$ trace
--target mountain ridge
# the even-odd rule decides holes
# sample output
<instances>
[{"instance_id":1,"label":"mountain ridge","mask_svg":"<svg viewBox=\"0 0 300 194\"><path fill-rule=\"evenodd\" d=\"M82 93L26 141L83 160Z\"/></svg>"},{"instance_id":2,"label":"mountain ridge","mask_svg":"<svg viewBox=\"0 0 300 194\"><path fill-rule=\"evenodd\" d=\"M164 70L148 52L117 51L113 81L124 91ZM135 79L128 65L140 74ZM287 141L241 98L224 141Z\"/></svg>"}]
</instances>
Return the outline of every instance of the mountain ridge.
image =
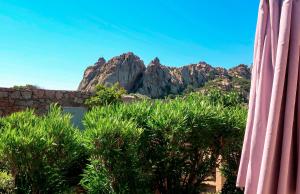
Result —
<instances>
[{"instance_id":1,"label":"mountain ridge","mask_svg":"<svg viewBox=\"0 0 300 194\"><path fill-rule=\"evenodd\" d=\"M123 87L130 93L139 93L154 98L162 98L171 94L175 95L183 93L186 89L200 89L208 84L218 83L218 87L223 84L227 90L234 89L239 89L243 88L242 94L246 96L249 95L251 73L251 69L247 65L241 64L233 68L227 69L220 67L214 67L205 62L200 61L200 62L179 67L170 67L161 64L159 58L155 58L146 66L142 60L138 56L131 52L128 52L115 57L107 61L102 57L93 65L87 68L84 73L83 78L78 87L78 90L83 91L94 91L96 84L110 85L118 82ZM238 80L247 83L245 87L233 82Z\"/></svg>"}]
</instances>

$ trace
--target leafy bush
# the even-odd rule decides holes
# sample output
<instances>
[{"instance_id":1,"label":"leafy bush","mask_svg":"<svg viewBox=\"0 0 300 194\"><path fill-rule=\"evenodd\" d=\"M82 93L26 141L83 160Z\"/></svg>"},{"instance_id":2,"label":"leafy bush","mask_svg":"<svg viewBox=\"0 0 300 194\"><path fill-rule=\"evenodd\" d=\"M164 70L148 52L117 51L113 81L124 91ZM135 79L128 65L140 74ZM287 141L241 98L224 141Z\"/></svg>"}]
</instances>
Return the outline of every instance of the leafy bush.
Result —
<instances>
[{"instance_id":1,"label":"leafy bush","mask_svg":"<svg viewBox=\"0 0 300 194\"><path fill-rule=\"evenodd\" d=\"M46 116L40 117L34 115L33 111L28 110L24 112L14 114L4 119L3 122L2 133L0 139L0 162L6 165L14 179L17 193L54 193L62 191L67 185L69 181L67 177L76 160L81 157L84 152L83 148L80 144L78 130L74 128L70 123L70 115L62 115L61 109L56 106L52 106L49 112Z\"/></svg>"},{"instance_id":2,"label":"leafy bush","mask_svg":"<svg viewBox=\"0 0 300 194\"><path fill-rule=\"evenodd\" d=\"M85 122L88 129L85 131L86 143L87 146L91 152L92 156L96 158L100 161L102 166L106 168L106 170L102 169L99 173L100 178L101 177L106 175L102 173L106 171L112 176L112 178L106 177L112 181L111 183L115 193L141 193L144 188L140 182L138 169L136 165L138 163L136 154L137 142L140 132L140 130L134 122L127 121L123 121L113 118L107 117L96 120L91 114L86 116ZM106 184L104 181L104 185L99 187L98 192L103 193L102 188L106 188Z\"/></svg>"},{"instance_id":3,"label":"leafy bush","mask_svg":"<svg viewBox=\"0 0 300 194\"><path fill-rule=\"evenodd\" d=\"M221 171L224 177L226 177L226 181L222 189L222 194L240 194L244 192L236 187L236 183L237 173L243 143L244 129L246 125L246 120L247 110L245 107L245 101L239 93L234 91L230 92L222 92L219 90L210 90L207 95L208 100L213 104L218 105L225 107L222 112L224 113L219 115L225 119L220 135L222 148L220 154L222 158L220 165L221 165Z\"/></svg>"},{"instance_id":4,"label":"leafy bush","mask_svg":"<svg viewBox=\"0 0 300 194\"><path fill-rule=\"evenodd\" d=\"M86 130L81 132L73 127L70 123L70 115L63 115L59 107L53 105L47 115L39 117L29 110L0 119L0 171L7 172L11 174L16 193L69 193L78 188L78 182L89 193L119 193L147 194L158 192L162 194L191 193L198 193L202 191L202 183L210 176L212 171L219 165L218 158L222 156L222 171L227 180L222 193L241 193L234 185L240 156L247 111L238 93L226 93L218 91L211 91L206 95L194 93L173 99L161 100L146 100L128 104L118 103L120 98L111 97L111 95L99 95L91 101L91 110L85 115L84 124ZM105 91L114 89L105 87ZM11 186L0 186L6 189Z\"/></svg>"},{"instance_id":5,"label":"leafy bush","mask_svg":"<svg viewBox=\"0 0 300 194\"><path fill-rule=\"evenodd\" d=\"M82 176L83 176L82 181L81 179L80 183L86 191L90 194L113 194L114 192L112 186L112 178L109 173L108 171L102 163L98 159L95 159L91 160L91 164L88 165Z\"/></svg>"},{"instance_id":6,"label":"leafy bush","mask_svg":"<svg viewBox=\"0 0 300 194\"><path fill-rule=\"evenodd\" d=\"M223 135L224 137L223 146L221 154L222 156L222 163L221 170L223 174L226 178L226 181L222 189L222 194L242 194L243 191L236 187L237 170L238 170L241 153L243 142L244 130L239 130L244 128L246 124L246 113L247 115L246 109L239 110L234 108L232 111L227 112L227 118L231 121L226 124L233 130L226 130Z\"/></svg>"},{"instance_id":7,"label":"leafy bush","mask_svg":"<svg viewBox=\"0 0 300 194\"><path fill-rule=\"evenodd\" d=\"M14 189L14 184L13 177L9 174L6 172L4 172L0 171L0 193L4 193L8 194L13 193Z\"/></svg>"},{"instance_id":8,"label":"leafy bush","mask_svg":"<svg viewBox=\"0 0 300 194\"><path fill-rule=\"evenodd\" d=\"M122 100L122 95L126 93L125 89L121 88L119 84L117 84L117 83L110 87L107 87L103 85L97 85L95 90L95 94L89 99L85 102L87 106L91 107L96 106L104 106L121 102Z\"/></svg>"},{"instance_id":9,"label":"leafy bush","mask_svg":"<svg viewBox=\"0 0 300 194\"><path fill-rule=\"evenodd\" d=\"M219 90L210 90L210 91L206 93L207 97L209 102L215 105L219 105L218 104L225 107L230 107L239 106L244 103L244 100L241 95L237 92L231 91L233 92L226 92Z\"/></svg>"},{"instance_id":10,"label":"leafy bush","mask_svg":"<svg viewBox=\"0 0 300 194\"><path fill-rule=\"evenodd\" d=\"M213 134L215 129L208 125L208 122L214 122L215 119L207 107L208 103L197 106L198 111L195 108L189 107L190 103L184 103L181 99L167 104L159 103L148 121L146 128L141 138L140 144L140 148L142 167L147 176L152 176L151 185L162 193L199 193L201 188L200 185L210 173L216 165L215 163L219 150L214 145L215 140Z\"/></svg>"},{"instance_id":11,"label":"leafy bush","mask_svg":"<svg viewBox=\"0 0 300 194\"><path fill-rule=\"evenodd\" d=\"M146 101L129 104L121 104L104 107L94 108L86 115L85 120L87 145L94 157L100 158L100 162L110 174L113 181L112 186L115 193L152 193L156 191L163 193L198 193L202 190L201 185L217 165L216 161L220 154L224 154L224 162L231 160L239 150L237 150L231 155L224 151L234 145L234 141L242 139L243 131L245 125L246 109L239 104L235 95L218 98L196 94L192 94L181 98L165 101Z\"/></svg>"}]
</instances>

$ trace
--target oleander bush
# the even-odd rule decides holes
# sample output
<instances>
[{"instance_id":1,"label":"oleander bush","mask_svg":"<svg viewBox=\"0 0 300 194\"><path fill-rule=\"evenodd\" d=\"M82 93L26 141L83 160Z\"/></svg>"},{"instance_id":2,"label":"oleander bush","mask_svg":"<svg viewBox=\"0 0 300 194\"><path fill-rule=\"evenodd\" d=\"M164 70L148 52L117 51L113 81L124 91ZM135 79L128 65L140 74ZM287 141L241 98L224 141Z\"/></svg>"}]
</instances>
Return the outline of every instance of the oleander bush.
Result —
<instances>
[{"instance_id":1,"label":"oleander bush","mask_svg":"<svg viewBox=\"0 0 300 194\"><path fill-rule=\"evenodd\" d=\"M70 122L70 115L63 115L58 106L53 105L47 115L41 117L37 116L30 110L14 114L2 120L2 124L0 140L0 162L6 166L13 178L16 189L16 193L59 193L69 186L71 176L68 176L74 168L73 164L78 164L76 161L82 158L84 154L84 148L79 140L80 135L78 130L73 127Z\"/></svg>"},{"instance_id":2,"label":"oleander bush","mask_svg":"<svg viewBox=\"0 0 300 194\"><path fill-rule=\"evenodd\" d=\"M122 102L122 95L125 94L126 94L126 90L123 88L117 83L113 85L109 87L109 86L102 85L100 84L95 87L95 94L87 100L86 100L85 104L89 107L100 106L104 106L112 104L114 104Z\"/></svg>"},{"instance_id":3,"label":"oleander bush","mask_svg":"<svg viewBox=\"0 0 300 194\"><path fill-rule=\"evenodd\" d=\"M129 120L122 120L115 117L106 116L102 118L94 118L92 110L92 113L87 115L85 120L86 130L84 135L86 139L86 144L91 154L91 156L97 158L96 160L100 161L103 166L99 173L102 176L107 171L111 177L106 177L112 181L111 182L114 192L119 193L143 193L145 188L143 185L138 166L137 148L138 139L141 132L136 123ZM101 189L107 187L104 185L99 187L98 193L106 193ZM96 109L100 111L104 108Z\"/></svg>"},{"instance_id":4,"label":"oleander bush","mask_svg":"<svg viewBox=\"0 0 300 194\"><path fill-rule=\"evenodd\" d=\"M99 159L93 158L95 159L91 159L90 163L86 168L82 176L83 177L80 183L83 187L86 191L87 190L89 194L113 194L115 193L113 189L112 184L113 180L111 175L110 174L107 169L101 161L101 159Z\"/></svg>"},{"instance_id":5,"label":"oleander bush","mask_svg":"<svg viewBox=\"0 0 300 194\"><path fill-rule=\"evenodd\" d=\"M227 112L227 117L229 121L227 124L229 130L225 130L223 134L222 150L221 154L222 158L222 162L221 171L224 177L226 177L226 181L222 189L222 194L243 194L242 190L236 187L236 181L239 162L241 155L242 146L243 142L244 131L239 129L245 129L246 115L246 111L244 108L242 115L239 110L235 110Z\"/></svg>"},{"instance_id":6,"label":"oleander bush","mask_svg":"<svg viewBox=\"0 0 300 194\"><path fill-rule=\"evenodd\" d=\"M158 100L145 100L128 104L122 103L118 100L98 102L99 98L95 98L90 105L90 111L85 115L84 122L85 130L79 131L70 122L70 115L62 113L61 109L55 105L51 106L49 113L44 116L37 116L30 110L14 114L5 118L0 118L0 172L2 172L0 179L0 189L15 193L76 193L84 192L92 194L136 194L145 193L178 194L182 193L197 194L203 190L203 184L215 169L221 164L223 174L228 179L221 193L243 193L234 187L242 144L247 112L244 102L237 93L213 91L205 94L193 93L172 99Z\"/></svg>"},{"instance_id":7,"label":"oleander bush","mask_svg":"<svg viewBox=\"0 0 300 194\"><path fill-rule=\"evenodd\" d=\"M240 144L245 124L246 110L243 105L239 104L239 96L235 94L222 94L214 92L210 95L193 94L172 100L143 101L131 104L120 104L93 108L85 117L86 130L84 135L86 140L86 145L95 159L102 164L101 168L105 168L110 177L113 191L117 193L152 193L156 191L163 193L199 193L202 189L201 185L218 165L218 156L224 154L222 163L236 159L240 152L239 147L232 153L227 153L228 148L235 147L235 143ZM233 174L237 167L231 169ZM216 95L223 98L215 98ZM104 176L101 169L100 174Z\"/></svg>"}]
</instances>

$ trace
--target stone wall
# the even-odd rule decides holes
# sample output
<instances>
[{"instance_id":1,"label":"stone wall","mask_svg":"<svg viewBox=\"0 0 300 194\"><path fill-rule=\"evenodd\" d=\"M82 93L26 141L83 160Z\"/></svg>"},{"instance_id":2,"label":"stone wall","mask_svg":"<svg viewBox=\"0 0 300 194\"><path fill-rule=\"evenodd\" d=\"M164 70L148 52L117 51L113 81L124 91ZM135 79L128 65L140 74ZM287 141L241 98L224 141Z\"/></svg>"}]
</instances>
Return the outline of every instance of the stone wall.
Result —
<instances>
[{"instance_id":1,"label":"stone wall","mask_svg":"<svg viewBox=\"0 0 300 194\"><path fill-rule=\"evenodd\" d=\"M43 114L49 109L49 105L53 103L57 103L63 107L84 107L84 101L92 95L86 92L74 91L51 90L37 89L24 89L4 88L0 88L0 116L5 116L15 112L21 111L27 108L34 108L37 114Z\"/></svg>"}]
</instances>

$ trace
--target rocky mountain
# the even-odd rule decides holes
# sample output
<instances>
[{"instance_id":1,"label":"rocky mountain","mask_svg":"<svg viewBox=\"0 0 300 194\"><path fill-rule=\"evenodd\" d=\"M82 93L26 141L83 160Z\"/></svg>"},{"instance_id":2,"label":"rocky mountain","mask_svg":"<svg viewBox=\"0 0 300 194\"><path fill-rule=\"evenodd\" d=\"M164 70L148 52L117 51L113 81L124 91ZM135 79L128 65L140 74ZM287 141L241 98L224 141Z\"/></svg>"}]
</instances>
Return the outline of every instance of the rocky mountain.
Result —
<instances>
[{"instance_id":1,"label":"rocky mountain","mask_svg":"<svg viewBox=\"0 0 300 194\"><path fill-rule=\"evenodd\" d=\"M117 82L130 93L139 93L154 98L161 98L171 94L175 95L180 94L188 90L196 90L200 88L217 87L226 90L235 89L240 90L246 97L249 93L251 72L249 67L245 65L240 65L229 70L219 67L214 67L204 62L200 62L196 64L192 64L177 68L165 66L161 64L159 59L156 58L146 67L143 61L137 56L130 52L113 58L106 62L105 59L101 58L92 66L89 67L85 70L83 78L77 90L92 91L98 83L99 84L109 85Z\"/></svg>"}]
</instances>

